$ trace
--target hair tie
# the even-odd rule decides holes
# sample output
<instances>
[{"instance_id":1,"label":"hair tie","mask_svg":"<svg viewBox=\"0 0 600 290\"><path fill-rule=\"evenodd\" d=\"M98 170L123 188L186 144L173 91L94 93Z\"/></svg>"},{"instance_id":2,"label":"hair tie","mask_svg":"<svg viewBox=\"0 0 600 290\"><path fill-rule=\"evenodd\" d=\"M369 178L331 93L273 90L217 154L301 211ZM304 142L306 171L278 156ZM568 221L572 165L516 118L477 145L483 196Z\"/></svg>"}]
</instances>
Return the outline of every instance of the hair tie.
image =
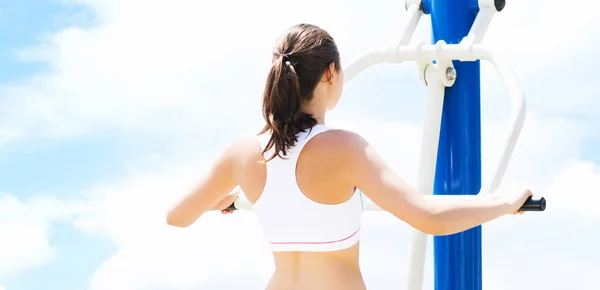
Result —
<instances>
[{"instance_id":1,"label":"hair tie","mask_svg":"<svg viewBox=\"0 0 600 290\"><path fill-rule=\"evenodd\" d=\"M281 53L280 55L281 59L284 63L287 62L291 61L291 59L289 59L293 56L289 53Z\"/></svg>"}]
</instances>

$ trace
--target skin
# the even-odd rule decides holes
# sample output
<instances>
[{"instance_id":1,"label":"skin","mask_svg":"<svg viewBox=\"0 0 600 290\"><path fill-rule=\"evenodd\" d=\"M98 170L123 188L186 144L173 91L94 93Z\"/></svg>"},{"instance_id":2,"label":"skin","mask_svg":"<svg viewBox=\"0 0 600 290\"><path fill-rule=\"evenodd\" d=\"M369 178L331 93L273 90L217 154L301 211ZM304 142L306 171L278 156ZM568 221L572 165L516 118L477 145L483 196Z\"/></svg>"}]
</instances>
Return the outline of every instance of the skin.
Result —
<instances>
[{"instance_id":1,"label":"skin","mask_svg":"<svg viewBox=\"0 0 600 290\"><path fill-rule=\"evenodd\" d=\"M450 201L423 196L390 169L388 165L368 142L355 133L343 130L330 130L314 137L304 148L299 158L296 171L297 183L304 194L314 201L325 204L338 204L350 199L356 186L377 205L418 230L431 235L448 235L466 230L506 214L523 214L517 210L532 193L528 190L496 194L494 199L482 201ZM235 141L225 150L196 187L169 211L166 223L179 227L186 227L192 224L204 213L211 210L219 210L225 215L233 212L225 210L241 192L233 191L238 185L252 204L261 196L266 180L266 165L258 141L254 136ZM333 252L274 252L275 270L266 290L333 290L337 289L352 290L366 290L359 266L359 243L350 248ZM315 90L311 101L303 104L302 110L314 116L319 124L325 124L326 111L334 109L340 98L343 85L343 71L338 72L332 64L325 72Z\"/></svg>"}]
</instances>

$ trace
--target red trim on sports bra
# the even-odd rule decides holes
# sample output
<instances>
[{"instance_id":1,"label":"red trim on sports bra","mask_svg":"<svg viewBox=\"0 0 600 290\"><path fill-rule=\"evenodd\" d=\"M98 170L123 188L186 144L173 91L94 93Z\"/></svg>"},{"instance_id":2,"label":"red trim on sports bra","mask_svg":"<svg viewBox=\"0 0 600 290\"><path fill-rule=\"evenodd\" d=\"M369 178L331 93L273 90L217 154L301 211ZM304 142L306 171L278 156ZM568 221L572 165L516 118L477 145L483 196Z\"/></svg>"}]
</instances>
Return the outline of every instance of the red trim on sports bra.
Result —
<instances>
[{"instance_id":1,"label":"red trim on sports bra","mask_svg":"<svg viewBox=\"0 0 600 290\"><path fill-rule=\"evenodd\" d=\"M351 238L357 234L360 230L360 226L353 234L345 238L338 240L334 241L320 242L268 242L271 244L328 244L342 242Z\"/></svg>"}]
</instances>

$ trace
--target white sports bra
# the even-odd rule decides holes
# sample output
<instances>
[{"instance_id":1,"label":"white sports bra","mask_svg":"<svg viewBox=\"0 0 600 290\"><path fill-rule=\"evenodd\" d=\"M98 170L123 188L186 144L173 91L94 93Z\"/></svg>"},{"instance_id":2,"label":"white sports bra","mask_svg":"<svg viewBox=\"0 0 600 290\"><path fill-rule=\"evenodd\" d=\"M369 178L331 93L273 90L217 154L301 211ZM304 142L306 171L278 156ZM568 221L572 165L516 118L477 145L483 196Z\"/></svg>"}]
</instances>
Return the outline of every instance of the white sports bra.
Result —
<instances>
[{"instance_id":1,"label":"white sports bra","mask_svg":"<svg viewBox=\"0 0 600 290\"><path fill-rule=\"evenodd\" d=\"M267 174L265 187L260 197L253 206L254 211L263 229L272 251L334 251L348 248L359 242L363 204L362 195L357 189L349 200L343 203L333 205L317 203L305 196L298 186L296 179L296 166L298 158L304 146L312 138L320 133L330 130L330 128L323 125L316 125L311 129L298 134L298 140L295 146L291 147L285 159L277 157L267 162L266 166ZM269 134L259 135L260 149L264 149L269 138ZM270 150L265 153L265 157L270 157L274 152Z\"/></svg>"}]
</instances>

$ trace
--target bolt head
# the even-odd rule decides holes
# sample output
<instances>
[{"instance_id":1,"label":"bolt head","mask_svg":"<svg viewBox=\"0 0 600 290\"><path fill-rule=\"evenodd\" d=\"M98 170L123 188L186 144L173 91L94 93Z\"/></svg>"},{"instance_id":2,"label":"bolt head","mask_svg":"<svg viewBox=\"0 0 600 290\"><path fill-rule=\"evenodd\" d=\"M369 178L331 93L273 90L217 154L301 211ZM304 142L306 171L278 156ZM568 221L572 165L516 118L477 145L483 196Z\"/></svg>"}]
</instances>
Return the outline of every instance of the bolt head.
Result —
<instances>
[{"instance_id":1,"label":"bolt head","mask_svg":"<svg viewBox=\"0 0 600 290\"><path fill-rule=\"evenodd\" d=\"M451 81L456 79L456 70L454 68L450 67L449 66L446 70L446 78Z\"/></svg>"}]
</instances>

